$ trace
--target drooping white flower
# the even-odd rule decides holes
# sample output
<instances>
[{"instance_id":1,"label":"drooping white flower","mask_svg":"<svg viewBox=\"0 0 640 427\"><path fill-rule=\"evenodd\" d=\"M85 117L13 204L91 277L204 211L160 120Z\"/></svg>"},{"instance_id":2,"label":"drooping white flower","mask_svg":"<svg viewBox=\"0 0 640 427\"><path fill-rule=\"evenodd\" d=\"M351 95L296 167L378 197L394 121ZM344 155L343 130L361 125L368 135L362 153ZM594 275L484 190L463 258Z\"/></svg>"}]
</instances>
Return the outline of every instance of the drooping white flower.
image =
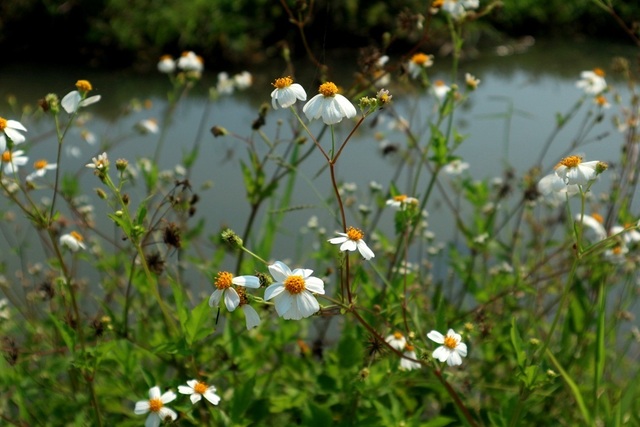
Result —
<instances>
[{"instance_id":1,"label":"drooping white flower","mask_svg":"<svg viewBox=\"0 0 640 427\"><path fill-rule=\"evenodd\" d=\"M404 350L407 343L407 341L403 334L397 331L392 334L387 336L385 340L391 347L399 351L400 351Z\"/></svg>"},{"instance_id":2,"label":"drooping white flower","mask_svg":"<svg viewBox=\"0 0 640 427\"><path fill-rule=\"evenodd\" d=\"M346 233L337 232L339 236L328 240L329 243L334 244L340 244L340 251L354 251L357 249L366 260L372 259L375 255L367 245L363 239L364 235L362 231L353 227L349 227Z\"/></svg>"},{"instance_id":3,"label":"drooping white flower","mask_svg":"<svg viewBox=\"0 0 640 427\"><path fill-rule=\"evenodd\" d=\"M27 129L19 122L15 120L8 120L0 116L0 150L2 151L6 150L7 144L6 138L8 137L13 143L15 145L25 142L25 137L19 132L27 132Z\"/></svg>"},{"instance_id":4,"label":"drooping white flower","mask_svg":"<svg viewBox=\"0 0 640 427\"><path fill-rule=\"evenodd\" d=\"M138 122L135 127L142 133L145 134L149 133L156 134L159 132L159 126L157 120L154 118L148 118L150 119L145 119Z\"/></svg>"},{"instance_id":5,"label":"drooping white flower","mask_svg":"<svg viewBox=\"0 0 640 427\"><path fill-rule=\"evenodd\" d=\"M181 55L177 62L177 67L186 72L191 71L199 73L203 71L204 67L204 63L203 58L196 54L192 51L184 51Z\"/></svg>"},{"instance_id":6,"label":"drooping white flower","mask_svg":"<svg viewBox=\"0 0 640 427\"><path fill-rule=\"evenodd\" d=\"M579 193L579 188L576 184L567 185L556 173L552 173L545 176L537 183L537 188L541 195L548 199L553 204L564 202L567 196L571 197Z\"/></svg>"},{"instance_id":7,"label":"drooping white flower","mask_svg":"<svg viewBox=\"0 0 640 427\"><path fill-rule=\"evenodd\" d=\"M442 5L442 9L451 15L455 20L462 18L466 13L469 10L477 9L479 6L479 0L444 0Z\"/></svg>"},{"instance_id":8,"label":"drooping white flower","mask_svg":"<svg viewBox=\"0 0 640 427\"><path fill-rule=\"evenodd\" d=\"M252 85L253 81L253 77L249 71L244 71L242 72L234 75L233 78L235 84L238 89L243 90L248 88Z\"/></svg>"},{"instance_id":9,"label":"drooping white flower","mask_svg":"<svg viewBox=\"0 0 640 427\"><path fill-rule=\"evenodd\" d=\"M203 397L212 404L216 405L221 401L221 397L215 393L217 390L215 386L210 386L200 381L194 379L187 381L187 386L182 385L178 386L178 392L182 394L189 395L192 404L199 402Z\"/></svg>"},{"instance_id":10,"label":"drooping white flower","mask_svg":"<svg viewBox=\"0 0 640 427\"><path fill-rule=\"evenodd\" d=\"M292 271L287 265L280 261L277 261L268 267L271 274L276 281L265 290L264 299L267 300L274 299L277 314L285 319L290 319L299 320L310 316L318 311L320 307L313 294L324 294L324 284L322 280L316 277L311 276L313 271L309 269L296 269Z\"/></svg>"},{"instance_id":11,"label":"drooping white flower","mask_svg":"<svg viewBox=\"0 0 640 427\"><path fill-rule=\"evenodd\" d=\"M176 394L172 391L168 391L161 395L159 387L155 386L149 390L149 400L138 401L135 405L134 413L137 415L149 414L145 422L145 427L158 427L160 423L168 419L175 421L177 418L177 413L164 405L176 399Z\"/></svg>"},{"instance_id":12,"label":"drooping white flower","mask_svg":"<svg viewBox=\"0 0 640 427\"><path fill-rule=\"evenodd\" d=\"M69 249L73 252L79 251L77 250L81 249L87 249L83 241L84 239L82 235L75 231L71 231L70 233L64 234L59 238L60 245Z\"/></svg>"},{"instance_id":13,"label":"drooping white flower","mask_svg":"<svg viewBox=\"0 0 640 427\"><path fill-rule=\"evenodd\" d=\"M588 236L589 239L594 242L598 242L604 240L607 236L607 232L603 224L603 219L600 215L596 214L590 215L585 215L577 214L575 218L575 222L581 222L585 226L587 231L589 231Z\"/></svg>"},{"instance_id":14,"label":"drooping white flower","mask_svg":"<svg viewBox=\"0 0 640 427\"><path fill-rule=\"evenodd\" d=\"M173 59L171 55L162 55L157 65L157 67L158 71L162 73L169 74L174 72L176 68L176 63L174 59Z\"/></svg>"},{"instance_id":15,"label":"drooping white flower","mask_svg":"<svg viewBox=\"0 0 640 427\"><path fill-rule=\"evenodd\" d=\"M462 365L462 357L466 357L467 353L467 345L461 342L461 335L456 333L453 329L449 329L445 337L440 332L433 330L427 334L427 337L437 343L442 345L433 352L433 357L441 362L445 362L450 366Z\"/></svg>"},{"instance_id":16,"label":"drooping white flower","mask_svg":"<svg viewBox=\"0 0 640 427\"><path fill-rule=\"evenodd\" d=\"M439 101L442 102L446 97L450 91L452 89L442 80L436 80L433 85L433 90L434 94Z\"/></svg>"},{"instance_id":17,"label":"drooping white flower","mask_svg":"<svg viewBox=\"0 0 640 427\"><path fill-rule=\"evenodd\" d=\"M47 170L53 170L57 169L57 164L52 164L48 163L46 159L42 159L34 162L34 171L25 177L27 181L32 181L37 178L45 176Z\"/></svg>"},{"instance_id":18,"label":"drooping white flower","mask_svg":"<svg viewBox=\"0 0 640 427\"><path fill-rule=\"evenodd\" d=\"M607 84L604 78L605 73L601 68L596 68L591 71L582 71L580 75L581 79L576 83L576 87L583 90L587 94L593 95L597 95L603 92L607 88Z\"/></svg>"},{"instance_id":19,"label":"drooping white flower","mask_svg":"<svg viewBox=\"0 0 640 427\"><path fill-rule=\"evenodd\" d=\"M596 161L583 162L582 157L573 155L575 156L564 157L555 167L555 173L567 184L586 185L591 181L596 179L599 174L606 168L606 164Z\"/></svg>"},{"instance_id":20,"label":"drooping white flower","mask_svg":"<svg viewBox=\"0 0 640 427\"><path fill-rule=\"evenodd\" d=\"M419 201L415 198L402 194L401 195L397 195L390 199L386 201L386 205L394 208L400 210L404 210L413 207L417 207Z\"/></svg>"},{"instance_id":21,"label":"drooping white flower","mask_svg":"<svg viewBox=\"0 0 640 427\"><path fill-rule=\"evenodd\" d=\"M97 102L102 98L98 95L87 97L87 94L93 89L91 83L86 80L78 80L76 83L77 90L69 92L61 101L62 106L68 114L75 113L79 108L88 106Z\"/></svg>"},{"instance_id":22,"label":"drooping white flower","mask_svg":"<svg viewBox=\"0 0 640 427\"><path fill-rule=\"evenodd\" d=\"M225 305L229 311L233 311L237 308L241 301L237 291L231 286L233 285L251 288L260 288L260 280L255 276L233 276L231 273L224 271L218 273L216 280L214 284L217 289L212 293L209 300L209 304L211 307L215 307L219 306L221 300L224 300Z\"/></svg>"},{"instance_id":23,"label":"drooping white flower","mask_svg":"<svg viewBox=\"0 0 640 427\"><path fill-rule=\"evenodd\" d=\"M403 352L403 356L400 361L400 369L403 370L408 371L421 368L421 364L416 361L417 357L414 346L409 344L405 344L405 351Z\"/></svg>"},{"instance_id":24,"label":"drooping white flower","mask_svg":"<svg viewBox=\"0 0 640 427\"><path fill-rule=\"evenodd\" d=\"M410 76L414 79L420 76L421 72L425 69L433 65L433 55L428 55L424 53L417 53L412 56L407 64L407 68Z\"/></svg>"},{"instance_id":25,"label":"drooping white flower","mask_svg":"<svg viewBox=\"0 0 640 427\"><path fill-rule=\"evenodd\" d=\"M28 157L24 155L24 150L9 151L11 150L6 150L2 152L1 157L2 164L4 165L3 174L14 174L18 172L19 167L24 166L28 161Z\"/></svg>"},{"instance_id":26,"label":"drooping white flower","mask_svg":"<svg viewBox=\"0 0 640 427\"><path fill-rule=\"evenodd\" d=\"M293 105L297 100L306 101L307 95L304 89L300 84L294 83L291 77L288 76L276 79L274 83L272 83L275 89L271 92L272 106L274 109L283 108L287 108Z\"/></svg>"},{"instance_id":27,"label":"drooping white flower","mask_svg":"<svg viewBox=\"0 0 640 427\"><path fill-rule=\"evenodd\" d=\"M303 107L303 111L309 120L317 119L321 117L324 123L329 125L341 122L343 118L352 118L357 114L356 109L352 103L346 98L338 93L338 88L333 82L326 82L319 86L319 94L310 99Z\"/></svg>"}]
</instances>

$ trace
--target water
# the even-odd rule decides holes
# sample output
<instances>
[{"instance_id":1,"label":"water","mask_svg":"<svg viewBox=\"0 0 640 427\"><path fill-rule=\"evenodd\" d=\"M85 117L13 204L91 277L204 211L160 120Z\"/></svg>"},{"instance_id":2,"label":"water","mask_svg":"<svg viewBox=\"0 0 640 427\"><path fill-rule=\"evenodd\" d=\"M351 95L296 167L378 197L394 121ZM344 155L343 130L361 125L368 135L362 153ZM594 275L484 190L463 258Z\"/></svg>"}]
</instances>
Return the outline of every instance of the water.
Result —
<instances>
[{"instance_id":1,"label":"water","mask_svg":"<svg viewBox=\"0 0 640 427\"><path fill-rule=\"evenodd\" d=\"M520 176L535 163L555 125L555 114L568 112L582 93L575 85L581 71L600 67L608 70L613 55L632 57L637 52L629 46L592 42L538 41L532 46L501 57L509 48L487 50L460 62L460 73L470 72L482 81L465 107L456 112L455 124L460 133L469 135L456 154L469 164L468 173L476 179L499 177L507 164ZM214 139L208 129L215 125L222 125L231 132L260 144L260 139L249 130L261 104L270 101L271 81L281 75L282 64L276 63L260 67L263 73L254 70L254 87L208 104L207 92L219 70L207 69L203 80L177 109L159 160L162 169L173 169L188 149L197 143L202 148L190 179L201 198L194 221L206 218L208 236L227 226L242 232L249 212L238 160L246 157L246 142L228 136ZM4 65L0 70L0 100L15 94L19 105L31 104L51 91L61 96L74 89L75 80L88 79L103 100L85 110L94 116L87 126L98 141L92 146L82 139L79 129L73 129L65 148L75 147L77 157L64 157L63 168L77 173L83 187L89 195L100 183L84 166L94 156L104 150L102 144L118 142L108 152L110 159L126 158L131 162L140 157L153 157L158 136L138 134L132 129L140 119L161 118L166 107L165 96L170 87L165 75L142 76L121 72L104 72L61 67ZM283 228L271 257L305 264L304 247L299 252L300 232L312 215L316 215L329 234L339 227L332 212L323 203L331 194L329 175L319 154L305 162L301 168L292 205L302 207L286 214ZM375 130L364 125L349 144L337 167L340 181L356 184L361 203L371 181L382 184L386 189L396 170L394 156L382 156ZM584 106L580 113L557 137L540 164L548 171L565 155L579 152L587 158L617 163L623 138L607 117L592 134L604 136L576 150L570 145L588 108ZM28 127L29 159L43 158L52 159L56 148L49 118L39 122L23 119L1 102L0 116L19 119ZM391 85L395 110L403 117L422 123L432 107L432 99L417 91ZM454 226L447 209L437 209L443 200L437 193L429 207L429 222L438 240L446 241L453 233ZM268 113L265 135L274 136L278 120L291 120L289 112L279 110ZM449 83L449 58L436 58L436 65L431 72L432 80L440 78ZM310 97L315 93L310 83L317 73L312 70L298 74ZM124 108L133 97L151 106L123 115ZM198 272L193 280L196 290L209 291L210 285ZM383 212L381 226L391 231L393 213ZM347 65L345 69L336 71L333 76L345 75L344 83L348 83L354 70ZM350 127L346 122L336 126L338 141L348 133ZM401 133L385 132L391 142L406 143ZM608 73L607 81L622 89L624 84ZM597 194L606 189L606 179L592 187ZM406 181L402 177L395 183L402 189L406 188ZM207 182L214 184L208 191L200 188ZM320 123L311 123L311 130L320 130ZM270 213L264 206L260 218ZM335 60L335 66L351 62ZM616 105L606 115L616 114ZM321 142L328 148L327 137ZM285 125L282 137L288 136Z\"/></svg>"}]
</instances>

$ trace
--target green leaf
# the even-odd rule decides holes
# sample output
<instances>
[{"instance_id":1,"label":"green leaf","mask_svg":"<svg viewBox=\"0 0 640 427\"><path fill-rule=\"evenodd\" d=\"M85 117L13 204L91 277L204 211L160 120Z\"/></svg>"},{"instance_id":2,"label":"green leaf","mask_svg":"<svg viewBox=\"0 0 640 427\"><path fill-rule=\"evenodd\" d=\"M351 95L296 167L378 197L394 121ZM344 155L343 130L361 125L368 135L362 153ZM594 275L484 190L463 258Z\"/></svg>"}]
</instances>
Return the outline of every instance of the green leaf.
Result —
<instances>
[{"instance_id":1,"label":"green leaf","mask_svg":"<svg viewBox=\"0 0 640 427\"><path fill-rule=\"evenodd\" d=\"M49 314L50 318L56 327L60 334L67 347L72 354L75 353L76 335L75 331L66 324L58 320L53 314Z\"/></svg>"},{"instance_id":2,"label":"green leaf","mask_svg":"<svg viewBox=\"0 0 640 427\"><path fill-rule=\"evenodd\" d=\"M187 344L191 346L196 342L205 337L213 330L206 326L207 321L212 314L211 309L207 301L209 300L205 299L199 304L189 313L188 318L183 327L185 331L185 336Z\"/></svg>"},{"instance_id":3,"label":"green leaf","mask_svg":"<svg viewBox=\"0 0 640 427\"><path fill-rule=\"evenodd\" d=\"M516 356L516 360L520 369L523 370L525 366L526 359L526 355L522 347L522 340L519 333L516 323L516 319L512 317L510 332L511 343L514 349L514 352Z\"/></svg>"},{"instance_id":4,"label":"green leaf","mask_svg":"<svg viewBox=\"0 0 640 427\"><path fill-rule=\"evenodd\" d=\"M254 398L255 377L250 377L241 384L238 385L230 403L230 415L231 419L242 419L242 416L246 411Z\"/></svg>"}]
</instances>

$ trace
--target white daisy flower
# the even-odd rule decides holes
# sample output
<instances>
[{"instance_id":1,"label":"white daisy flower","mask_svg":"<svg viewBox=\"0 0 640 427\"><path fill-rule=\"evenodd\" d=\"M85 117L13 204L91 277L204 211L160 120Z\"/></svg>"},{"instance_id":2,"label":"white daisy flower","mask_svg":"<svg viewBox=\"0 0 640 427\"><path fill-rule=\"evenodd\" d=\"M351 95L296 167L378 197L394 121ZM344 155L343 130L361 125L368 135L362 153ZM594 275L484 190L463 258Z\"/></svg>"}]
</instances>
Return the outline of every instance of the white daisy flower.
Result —
<instances>
[{"instance_id":1,"label":"white daisy flower","mask_svg":"<svg viewBox=\"0 0 640 427\"><path fill-rule=\"evenodd\" d=\"M233 79L229 77L228 73L224 72L220 72L217 76L216 90L221 94L229 95L233 93L235 88L235 83Z\"/></svg>"},{"instance_id":2,"label":"white daisy flower","mask_svg":"<svg viewBox=\"0 0 640 427\"><path fill-rule=\"evenodd\" d=\"M53 170L57 169L57 164L52 164L48 163L46 159L42 159L34 162L34 167L35 171L25 177L27 181L31 181L37 178L45 176L47 170Z\"/></svg>"},{"instance_id":3,"label":"white daisy flower","mask_svg":"<svg viewBox=\"0 0 640 427\"><path fill-rule=\"evenodd\" d=\"M469 73L465 73L465 79L466 87L470 90L476 90L481 80L477 78Z\"/></svg>"},{"instance_id":4,"label":"white daisy flower","mask_svg":"<svg viewBox=\"0 0 640 427\"><path fill-rule=\"evenodd\" d=\"M443 344L433 352L433 357L441 362L446 362L450 366L462 365L462 357L466 357L467 353L467 345L461 342L461 335L456 333L453 329L449 329L446 336L443 336L440 332L433 330L427 334L428 338L439 344Z\"/></svg>"},{"instance_id":5,"label":"white daisy flower","mask_svg":"<svg viewBox=\"0 0 640 427\"><path fill-rule=\"evenodd\" d=\"M397 195L392 198L386 201L386 205L394 208L400 210L404 210L410 207L414 207L418 205L418 199L402 194L401 195Z\"/></svg>"},{"instance_id":6,"label":"white daisy flower","mask_svg":"<svg viewBox=\"0 0 640 427\"><path fill-rule=\"evenodd\" d=\"M336 237L328 240L329 243L334 244L340 244L340 251L354 251L357 249L366 260L372 259L375 255L367 245L363 239L364 235L362 231L353 227L349 227L346 233L337 232L340 237Z\"/></svg>"},{"instance_id":7,"label":"white daisy flower","mask_svg":"<svg viewBox=\"0 0 640 427\"><path fill-rule=\"evenodd\" d=\"M460 175L461 173L469 168L469 164L466 162L464 162L460 159L454 159L446 165L442 169L446 174L451 175Z\"/></svg>"},{"instance_id":8,"label":"white daisy flower","mask_svg":"<svg viewBox=\"0 0 640 427\"><path fill-rule=\"evenodd\" d=\"M582 71L580 75L581 79L576 83L576 87L583 90L587 94L593 95L597 95L604 91L607 87L607 84L604 78L605 73L601 68L596 68L591 71Z\"/></svg>"},{"instance_id":9,"label":"white daisy flower","mask_svg":"<svg viewBox=\"0 0 640 427\"><path fill-rule=\"evenodd\" d=\"M90 82L86 80L78 80L76 83L77 90L69 92L61 101L62 106L68 114L75 113L79 108L88 106L97 102L102 98L98 95L87 97L85 96L93 89Z\"/></svg>"},{"instance_id":10,"label":"white daisy flower","mask_svg":"<svg viewBox=\"0 0 640 427\"><path fill-rule=\"evenodd\" d=\"M407 65L408 72L413 80L421 75L422 70L432 66L434 62L433 61L433 55L428 55L424 53L415 53L410 59Z\"/></svg>"},{"instance_id":11,"label":"white daisy flower","mask_svg":"<svg viewBox=\"0 0 640 427\"><path fill-rule=\"evenodd\" d=\"M555 173L552 173L542 178L537 184L537 188L541 195L549 199L550 202L554 204L560 203L565 201L567 195L571 197L579 193L579 188L576 184L568 185Z\"/></svg>"},{"instance_id":12,"label":"white daisy flower","mask_svg":"<svg viewBox=\"0 0 640 427\"><path fill-rule=\"evenodd\" d=\"M215 386L209 386L203 382L194 379L187 381L187 386L182 385L178 386L178 392L186 395L190 395L190 399L193 405L194 404L200 401L203 397L213 405L217 405L220 401L221 397L215 393L217 389Z\"/></svg>"},{"instance_id":13,"label":"white daisy flower","mask_svg":"<svg viewBox=\"0 0 640 427\"><path fill-rule=\"evenodd\" d=\"M606 168L606 164L596 161L582 162L582 157L573 155L575 156L564 157L555 167L555 173L568 185L574 184L579 185L583 185L587 184L591 181L596 179L599 174Z\"/></svg>"},{"instance_id":14,"label":"white daisy flower","mask_svg":"<svg viewBox=\"0 0 640 427\"><path fill-rule=\"evenodd\" d=\"M292 271L287 265L280 261L277 261L268 267L271 274L276 281L265 290L264 299L267 300L274 299L277 314L285 319L290 319L299 320L310 316L318 311L320 307L312 293L324 294L324 284L322 280L316 277L311 276L313 271L309 269L296 269Z\"/></svg>"},{"instance_id":15,"label":"white daisy flower","mask_svg":"<svg viewBox=\"0 0 640 427\"><path fill-rule=\"evenodd\" d=\"M319 119L321 116L324 123L329 125L341 122L343 118L353 118L356 114L356 109L352 103L346 98L338 93L338 88L333 82L326 82L319 86L319 94L315 96L304 105L303 110L308 120Z\"/></svg>"},{"instance_id":16,"label":"white daisy flower","mask_svg":"<svg viewBox=\"0 0 640 427\"><path fill-rule=\"evenodd\" d=\"M76 252L80 249L87 249L83 241L84 239L82 235L75 231L71 231L70 233L65 234L60 237L59 241L61 246L66 247L72 251L72 252Z\"/></svg>"},{"instance_id":17,"label":"white daisy flower","mask_svg":"<svg viewBox=\"0 0 640 427\"><path fill-rule=\"evenodd\" d=\"M274 109L283 108L287 108L293 105L297 100L306 101L307 95L304 89L300 84L294 83L291 77L288 76L276 79L274 83L272 83L275 89L271 92L272 106Z\"/></svg>"},{"instance_id":18,"label":"white daisy flower","mask_svg":"<svg viewBox=\"0 0 640 427\"><path fill-rule=\"evenodd\" d=\"M157 120L154 118L148 118L150 119L145 119L138 122L135 126L141 133L145 134L149 133L156 134L159 132L159 126Z\"/></svg>"},{"instance_id":19,"label":"white daisy flower","mask_svg":"<svg viewBox=\"0 0 640 427\"><path fill-rule=\"evenodd\" d=\"M19 132L27 132L26 128L19 122L15 120L8 120L0 116L0 148L3 152L6 149L7 145L6 137L10 138L14 145L20 144L25 141L25 137Z\"/></svg>"},{"instance_id":20,"label":"white daisy flower","mask_svg":"<svg viewBox=\"0 0 640 427\"><path fill-rule=\"evenodd\" d=\"M98 155L98 157L93 157L92 159L92 163L86 164L85 167L93 169L102 170L106 169L109 165L109 161L106 152L102 152L104 153Z\"/></svg>"},{"instance_id":21,"label":"white daisy flower","mask_svg":"<svg viewBox=\"0 0 640 427\"><path fill-rule=\"evenodd\" d=\"M176 63L174 59L173 59L171 55L162 55L157 65L157 67L158 71L162 73L169 74L174 72L176 68Z\"/></svg>"},{"instance_id":22,"label":"white daisy flower","mask_svg":"<svg viewBox=\"0 0 640 427\"><path fill-rule=\"evenodd\" d=\"M24 151L20 150L12 151L7 150L1 153L1 158L2 164L4 164L3 172L6 174L14 174L18 172L19 167L24 166L28 161L28 157L24 155Z\"/></svg>"},{"instance_id":23,"label":"white daisy flower","mask_svg":"<svg viewBox=\"0 0 640 427\"><path fill-rule=\"evenodd\" d=\"M253 77L249 71L244 71L234 75L233 78L235 84L238 89L243 90L248 88L252 85L253 81Z\"/></svg>"},{"instance_id":24,"label":"white daisy flower","mask_svg":"<svg viewBox=\"0 0 640 427\"><path fill-rule=\"evenodd\" d=\"M184 51L181 55L177 62L177 67L184 71L193 71L199 73L203 71L204 67L204 63L203 58L191 51Z\"/></svg>"},{"instance_id":25,"label":"white daisy flower","mask_svg":"<svg viewBox=\"0 0 640 427\"><path fill-rule=\"evenodd\" d=\"M433 85L433 90L434 94L439 101L442 102L446 97L450 91L452 89L442 80L436 80Z\"/></svg>"},{"instance_id":26,"label":"white daisy flower","mask_svg":"<svg viewBox=\"0 0 640 427\"><path fill-rule=\"evenodd\" d=\"M583 225L587 227L589 234L588 238L593 241L596 242L604 240L607 236L607 233L603 225L603 219L600 215L596 214L590 215L583 215L577 214L575 218L575 222L582 222Z\"/></svg>"},{"instance_id":27,"label":"white daisy flower","mask_svg":"<svg viewBox=\"0 0 640 427\"><path fill-rule=\"evenodd\" d=\"M402 333L396 331L392 334L387 336L385 340L391 347L399 351L400 351L404 350L407 343L406 339Z\"/></svg>"},{"instance_id":28,"label":"white daisy flower","mask_svg":"<svg viewBox=\"0 0 640 427\"><path fill-rule=\"evenodd\" d=\"M225 305L229 311L233 311L239 306L241 301L238 292L231 286L233 285L254 288L260 288L260 280L255 276L238 276L234 277L231 273L224 271L218 273L217 278L214 284L217 289L212 293L209 299L209 304L211 307L215 307L219 306L221 300L224 300Z\"/></svg>"},{"instance_id":29,"label":"white daisy flower","mask_svg":"<svg viewBox=\"0 0 640 427\"><path fill-rule=\"evenodd\" d=\"M138 401L135 405L134 413L137 415L149 414L145 422L145 427L158 427L161 422L169 419L174 422L177 418L177 413L164 405L172 401L177 397L175 393L171 391L168 391L161 395L159 387L155 386L149 390L149 400Z\"/></svg>"},{"instance_id":30,"label":"white daisy flower","mask_svg":"<svg viewBox=\"0 0 640 427\"><path fill-rule=\"evenodd\" d=\"M479 0L444 0L442 5L442 9L451 15L455 20L459 19L465 15L468 10L477 9L479 6Z\"/></svg>"},{"instance_id":31,"label":"white daisy flower","mask_svg":"<svg viewBox=\"0 0 640 427\"><path fill-rule=\"evenodd\" d=\"M421 364L415 361L417 357L414 347L410 344L406 344L405 349L403 356L400 361L400 369L408 371L421 368Z\"/></svg>"}]
</instances>

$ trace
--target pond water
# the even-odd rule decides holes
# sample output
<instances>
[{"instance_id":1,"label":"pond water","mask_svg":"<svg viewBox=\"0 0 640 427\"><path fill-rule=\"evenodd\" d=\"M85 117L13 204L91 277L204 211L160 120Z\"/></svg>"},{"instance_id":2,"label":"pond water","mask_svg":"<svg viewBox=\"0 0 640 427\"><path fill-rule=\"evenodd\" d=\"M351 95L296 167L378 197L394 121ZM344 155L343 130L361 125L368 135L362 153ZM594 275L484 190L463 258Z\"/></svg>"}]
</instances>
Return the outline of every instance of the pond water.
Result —
<instances>
[{"instance_id":1,"label":"pond water","mask_svg":"<svg viewBox=\"0 0 640 427\"><path fill-rule=\"evenodd\" d=\"M456 113L456 125L461 133L470 135L456 153L469 165L468 173L478 179L499 177L507 164L520 175L537 162L547 139L554 129L556 112L567 113L583 93L575 85L581 71L598 67L607 69L616 54L632 59L637 52L630 46L591 41L575 42L551 40L539 41L524 49L489 49L463 61L459 68L462 76L467 71L482 81L466 106ZM210 234L227 225L241 233L249 213L238 159L247 157L244 143L231 137L213 138L208 129L218 124L239 135L249 136L260 105L270 101L271 81L282 74L283 64L273 63L253 71L254 83L250 89L217 99L212 105L208 101L208 88L214 84L217 71L208 65L203 80L177 109L159 160L161 168L173 169L185 151L197 143L201 144L200 154L191 177L195 189L210 181L214 186L202 193L196 218L205 217ZM76 128L64 144L74 148L75 155L63 158L64 168L80 171L79 179L89 194L98 184L97 179L84 167L106 142L122 141L109 150L109 159L125 158L132 162L139 157L153 157L157 142L156 135L141 135L133 131L135 123L142 119L162 117L170 84L164 75L139 76L124 72L104 72L71 68L4 64L0 69L0 116L19 119L4 100L14 94L18 105L35 102L51 91L63 95L74 88L75 80L88 79L103 100L87 109L94 117L87 127L98 139L94 145L87 144ZM305 207L286 214L285 227L272 256L277 259L292 259L300 264L306 261L294 255L301 230L313 214L330 233L338 226L333 220L335 214L324 207L323 200L331 194L328 171L317 174L324 165L319 154L305 161L291 205ZM365 125L349 144L338 166L339 180L356 184L358 191L366 192L370 182L375 181L387 187L397 169L392 156L382 156L374 130ZM592 134L604 137L576 150L590 160L594 159L617 163L623 138L607 117ZM52 158L56 145L50 121L36 122L23 121L33 144L29 151L30 158ZM583 112L559 134L540 163L548 172L562 156L573 153L571 144L588 109L583 105ZM400 89L396 93L392 84L394 107L404 118L414 119L432 105L430 97ZM435 195L433 209L429 206L429 222L438 240L447 240L453 231L451 215L436 208L439 196ZM279 110L268 113L264 133L273 137L277 120L290 120L290 112ZM432 80L441 78L449 83L449 59L436 57L436 64L431 71ZM151 107L123 116L123 108L132 98L151 101ZM312 96L311 82L317 73L299 72L298 79ZM351 129L347 122L335 127L339 141ZM196 288L209 293L210 285L200 276ZM332 74L346 73L345 82L350 81L354 69L347 67ZM392 213L383 215L382 227L391 227ZM622 88L624 84L608 73L607 82ZM593 186L594 193L607 188L604 181ZM615 105L608 111L608 117L618 112ZM336 67L344 67L345 61L336 60ZM393 141L404 142L399 132ZM396 184L403 190L407 183L400 181ZM319 123L312 123L311 129L319 130Z\"/></svg>"}]
</instances>

